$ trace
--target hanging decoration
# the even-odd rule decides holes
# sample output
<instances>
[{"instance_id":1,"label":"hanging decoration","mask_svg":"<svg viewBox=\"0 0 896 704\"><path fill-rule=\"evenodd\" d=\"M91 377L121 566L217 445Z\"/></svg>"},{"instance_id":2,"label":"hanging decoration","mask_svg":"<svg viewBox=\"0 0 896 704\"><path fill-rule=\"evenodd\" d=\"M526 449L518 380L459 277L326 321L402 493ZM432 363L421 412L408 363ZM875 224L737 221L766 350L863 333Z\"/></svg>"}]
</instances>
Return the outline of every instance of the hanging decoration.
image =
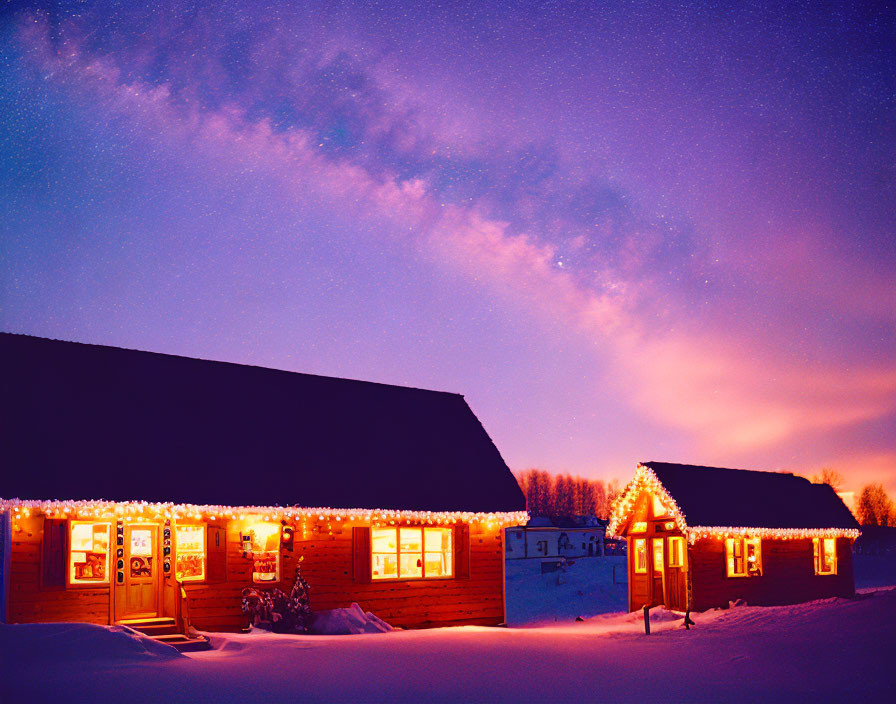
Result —
<instances>
[{"instance_id":1,"label":"hanging decoration","mask_svg":"<svg viewBox=\"0 0 896 704\"><path fill-rule=\"evenodd\" d=\"M171 571L171 524L170 520L166 520L164 524L163 533L163 571L165 575L169 575Z\"/></svg>"},{"instance_id":2,"label":"hanging decoration","mask_svg":"<svg viewBox=\"0 0 896 704\"><path fill-rule=\"evenodd\" d=\"M124 526L122 520L116 521L116 583L120 585L124 583L125 576L124 569Z\"/></svg>"}]
</instances>

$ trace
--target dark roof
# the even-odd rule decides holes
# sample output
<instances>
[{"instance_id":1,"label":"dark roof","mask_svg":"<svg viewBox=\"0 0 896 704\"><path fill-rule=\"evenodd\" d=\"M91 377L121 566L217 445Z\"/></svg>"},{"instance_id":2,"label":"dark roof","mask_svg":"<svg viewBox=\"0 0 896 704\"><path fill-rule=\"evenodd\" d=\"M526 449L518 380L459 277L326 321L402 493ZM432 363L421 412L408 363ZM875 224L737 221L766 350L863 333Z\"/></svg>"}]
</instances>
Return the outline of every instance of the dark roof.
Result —
<instances>
[{"instance_id":1,"label":"dark roof","mask_svg":"<svg viewBox=\"0 0 896 704\"><path fill-rule=\"evenodd\" d=\"M461 395L93 345L0 333L0 451L4 469L0 497L27 499L108 499L238 506L258 505L480 512L525 510L525 498L497 449Z\"/></svg>"},{"instance_id":2,"label":"dark roof","mask_svg":"<svg viewBox=\"0 0 896 704\"><path fill-rule=\"evenodd\" d=\"M785 473L720 468L655 462L642 462L652 470L684 514L688 526L718 526L772 528L859 528L858 523L840 498L831 487L825 484L814 484L802 477Z\"/></svg>"}]
</instances>

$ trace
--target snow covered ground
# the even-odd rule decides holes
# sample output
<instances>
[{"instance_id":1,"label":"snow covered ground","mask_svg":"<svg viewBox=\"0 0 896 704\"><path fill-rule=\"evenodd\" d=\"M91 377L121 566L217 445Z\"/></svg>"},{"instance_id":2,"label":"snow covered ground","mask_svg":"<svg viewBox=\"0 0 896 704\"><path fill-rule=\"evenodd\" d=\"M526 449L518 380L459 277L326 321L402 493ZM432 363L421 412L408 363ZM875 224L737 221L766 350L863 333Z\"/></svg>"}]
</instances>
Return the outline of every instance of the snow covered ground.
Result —
<instances>
[{"instance_id":1,"label":"snow covered ground","mask_svg":"<svg viewBox=\"0 0 896 704\"><path fill-rule=\"evenodd\" d=\"M639 614L607 614L572 624L522 628L449 628L352 636L285 636L259 632L246 635L210 634L215 650L182 656L119 628L63 624L0 625L0 670L3 701L131 702L556 702L616 701L661 702L747 702L896 702L893 667L896 650L896 589L869 591L854 600L834 599L787 607L739 607L696 615L697 627L683 631L679 618L665 611L654 614L652 636L645 636Z\"/></svg>"}]
</instances>

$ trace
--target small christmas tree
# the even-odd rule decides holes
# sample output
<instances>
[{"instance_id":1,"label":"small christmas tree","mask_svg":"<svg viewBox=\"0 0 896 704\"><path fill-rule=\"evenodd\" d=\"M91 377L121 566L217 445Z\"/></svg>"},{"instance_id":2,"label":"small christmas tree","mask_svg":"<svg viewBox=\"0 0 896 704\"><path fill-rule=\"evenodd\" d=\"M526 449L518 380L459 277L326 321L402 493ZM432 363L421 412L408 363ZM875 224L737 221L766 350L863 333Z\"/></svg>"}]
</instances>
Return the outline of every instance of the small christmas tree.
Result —
<instances>
[{"instance_id":1,"label":"small christmas tree","mask_svg":"<svg viewBox=\"0 0 896 704\"><path fill-rule=\"evenodd\" d=\"M309 600L310 587L301 572L301 559L296 563L295 582L288 597L280 588L264 591L251 587L242 590L242 611L248 615L253 626L278 633L306 633L310 624L311 612Z\"/></svg>"},{"instance_id":2,"label":"small christmas tree","mask_svg":"<svg viewBox=\"0 0 896 704\"><path fill-rule=\"evenodd\" d=\"M302 629L295 632L307 632L310 623L311 613L309 597L310 587L303 575L301 569L301 563L305 556L301 556L296 564L295 581L290 593L290 602L291 608L296 612L296 625Z\"/></svg>"}]
</instances>

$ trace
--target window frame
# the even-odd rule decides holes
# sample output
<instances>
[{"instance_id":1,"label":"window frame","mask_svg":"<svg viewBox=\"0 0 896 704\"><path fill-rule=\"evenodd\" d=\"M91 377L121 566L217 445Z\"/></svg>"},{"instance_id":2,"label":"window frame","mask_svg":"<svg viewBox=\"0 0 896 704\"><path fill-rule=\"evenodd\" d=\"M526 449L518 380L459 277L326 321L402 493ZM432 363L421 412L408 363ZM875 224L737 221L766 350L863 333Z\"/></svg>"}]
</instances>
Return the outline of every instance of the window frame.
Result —
<instances>
[{"instance_id":1,"label":"window frame","mask_svg":"<svg viewBox=\"0 0 896 704\"><path fill-rule=\"evenodd\" d=\"M455 529L449 526L371 526L370 531L370 546L369 550L370 566L370 579L372 583L403 581L426 581L451 580L457 579L457 537ZM450 574L431 576L426 575L426 530L442 532L446 531L450 536L450 549L446 552L442 550L438 553L450 555ZM421 576L401 576L401 533L402 529L421 530L421 550L413 553L421 556ZM378 576L374 574L374 555L394 555L396 562L396 576ZM374 550L374 543L375 531L386 531L384 530L395 531L395 543L396 547L394 553ZM435 554L432 550L429 554Z\"/></svg>"},{"instance_id":2,"label":"window frame","mask_svg":"<svg viewBox=\"0 0 896 704\"><path fill-rule=\"evenodd\" d=\"M65 584L66 588L79 589L85 589L110 588L112 583L111 575L113 563L112 552L117 547L113 540L113 521L107 520L69 519L67 529L67 548L65 572L66 576ZM82 551L73 549L73 531L76 525L107 525L108 540L106 549L105 576L103 580L80 581L73 578L73 570L74 566L73 553Z\"/></svg>"},{"instance_id":3,"label":"window frame","mask_svg":"<svg viewBox=\"0 0 896 704\"><path fill-rule=\"evenodd\" d=\"M179 582L203 583L208 581L208 525L204 523L179 522L172 525L174 536L174 559L172 569L175 580ZM178 577L178 571L177 566L181 550L178 535L178 531L182 528L202 528L201 546L202 564L203 569L201 577L188 577L182 578ZM187 554L198 554L193 551L187 551Z\"/></svg>"},{"instance_id":4,"label":"window frame","mask_svg":"<svg viewBox=\"0 0 896 704\"><path fill-rule=\"evenodd\" d=\"M837 544L835 538L813 538L813 553L814 573L818 576L829 576L838 574ZM831 553L832 561L832 569L826 572L823 568L823 561L826 551L824 547L827 541L831 541L833 549Z\"/></svg>"},{"instance_id":5,"label":"window frame","mask_svg":"<svg viewBox=\"0 0 896 704\"><path fill-rule=\"evenodd\" d=\"M277 535L277 550L254 550L254 538L250 539L249 550L251 557L251 572L252 584L272 586L280 583L282 579L283 560L282 549L282 524L274 521L263 520L253 520L240 529L241 539L247 536L251 536L255 528L261 525L272 526L276 529L270 533ZM256 552L261 553L275 553L276 558L275 565L274 580L262 580L257 578L257 574L267 574L256 570ZM208 571L208 548L206 544L206 575Z\"/></svg>"},{"instance_id":6,"label":"window frame","mask_svg":"<svg viewBox=\"0 0 896 704\"><path fill-rule=\"evenodd\" d=\"M727 578L750 578L761 577L763 573L761 538L755 537L743 537L735 538L727 537L725 541L725 565ZM755 546L755 552L757 569L750 571L749 546ZM742 563L742 571L731 571L739 558ZM735 554L734 547L740 547L740 557Z\"/></svg>"}]
</instances>

